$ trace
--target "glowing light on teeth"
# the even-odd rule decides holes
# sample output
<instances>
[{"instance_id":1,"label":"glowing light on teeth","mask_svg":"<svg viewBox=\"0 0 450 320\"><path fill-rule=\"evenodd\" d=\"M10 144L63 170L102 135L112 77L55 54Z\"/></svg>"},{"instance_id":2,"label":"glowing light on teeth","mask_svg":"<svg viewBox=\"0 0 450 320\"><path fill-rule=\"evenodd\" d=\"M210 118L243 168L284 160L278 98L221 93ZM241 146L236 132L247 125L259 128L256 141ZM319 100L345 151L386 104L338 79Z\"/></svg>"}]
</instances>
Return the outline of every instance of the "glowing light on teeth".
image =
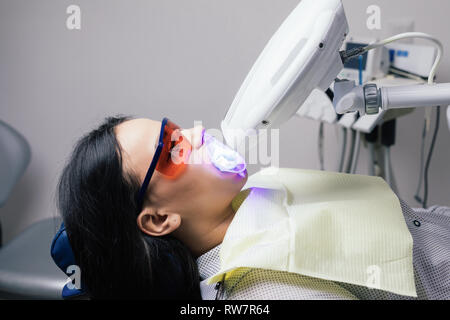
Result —
<instances>
[{"instance_id":1,"label":"glowing light on teeth","mask_svg":"<svg viewBox=\"0 0 450 320\"><path fill-rule=\"evenodd\" d=\"M205 133L204 136L204 143L206 146L209 157L211 161L216 168L222 172L238 173L239 175L243 177L245 176L246 164L244 158L238 153L234 150L219 141L209 134Z\"/></svg>"}]
</instances>

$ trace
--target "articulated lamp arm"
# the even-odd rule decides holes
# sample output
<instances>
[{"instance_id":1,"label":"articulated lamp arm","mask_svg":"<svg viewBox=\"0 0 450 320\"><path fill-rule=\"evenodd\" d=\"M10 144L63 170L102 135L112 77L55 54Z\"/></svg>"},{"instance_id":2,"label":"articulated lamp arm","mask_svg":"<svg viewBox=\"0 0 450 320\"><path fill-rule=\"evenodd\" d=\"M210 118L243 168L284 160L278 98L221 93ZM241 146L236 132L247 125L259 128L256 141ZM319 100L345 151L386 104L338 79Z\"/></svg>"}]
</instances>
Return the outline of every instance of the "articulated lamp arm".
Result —
<instances>
[{"instance_id":1,"label":"articulated lamp arm","mask_svg":"<svg viewBox=\"0 0 450 320\"><path fill-rule=\"evenodd\" d=\"M381 110L417 107L438 106L450 106L450 83L413 85L392 87L386 87L378 88L376 84L367 84L363 86L356 86L354 81L344 80L337 80L334 87L335 91L334 107L338 114L357 111L362 115L367 114L376 114ZM450 127L450 107L447 112Z\"/></svg>"}]
</instances>

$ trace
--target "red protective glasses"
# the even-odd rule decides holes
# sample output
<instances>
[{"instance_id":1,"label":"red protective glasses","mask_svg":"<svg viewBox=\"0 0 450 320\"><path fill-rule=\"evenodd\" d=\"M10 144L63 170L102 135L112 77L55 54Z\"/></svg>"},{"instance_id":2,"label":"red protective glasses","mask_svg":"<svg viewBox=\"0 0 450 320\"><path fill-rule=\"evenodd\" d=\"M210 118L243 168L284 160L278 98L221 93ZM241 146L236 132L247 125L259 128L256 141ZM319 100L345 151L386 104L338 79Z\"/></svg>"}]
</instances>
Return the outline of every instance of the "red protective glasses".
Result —
<instances>
[{"instance_id":1,"label":"red protective glasses","mask_svg":"<svg viewBox=\"0 0 450 320\"><path fill-rule=\"evenodd\" d=\"M165 117L162 122L158 143L152 160L143 183L138 194L138 202L140 207L142 206L143 200L151 178L155 170L159 172L169 179L175 179L183 172L185 168L192 150L192 146L188 140L181 133L181 128Z\"/></svg>"}]
</instances>

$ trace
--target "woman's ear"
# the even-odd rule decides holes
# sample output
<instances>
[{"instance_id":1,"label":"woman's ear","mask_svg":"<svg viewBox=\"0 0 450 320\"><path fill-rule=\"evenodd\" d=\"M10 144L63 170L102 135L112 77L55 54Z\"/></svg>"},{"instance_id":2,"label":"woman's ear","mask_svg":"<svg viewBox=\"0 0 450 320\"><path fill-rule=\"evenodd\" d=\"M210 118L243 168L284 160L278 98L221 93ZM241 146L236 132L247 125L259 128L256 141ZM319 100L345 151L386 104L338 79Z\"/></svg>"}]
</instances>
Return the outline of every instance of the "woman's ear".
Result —
<instances>
[{"instance_id":1,"label":"woman's ear","mask_svg":"<svg viewBox=\"0 0 450 320\"><path fill-rule=\"evenodd\" d=\"M163 236L171 233L179 227L181 223L181 218L179 214L175 213L159 212L155 210L146 208L139 215L137 219L137 223L141 231L151 236Z\"/></svg>"}]
</instances>

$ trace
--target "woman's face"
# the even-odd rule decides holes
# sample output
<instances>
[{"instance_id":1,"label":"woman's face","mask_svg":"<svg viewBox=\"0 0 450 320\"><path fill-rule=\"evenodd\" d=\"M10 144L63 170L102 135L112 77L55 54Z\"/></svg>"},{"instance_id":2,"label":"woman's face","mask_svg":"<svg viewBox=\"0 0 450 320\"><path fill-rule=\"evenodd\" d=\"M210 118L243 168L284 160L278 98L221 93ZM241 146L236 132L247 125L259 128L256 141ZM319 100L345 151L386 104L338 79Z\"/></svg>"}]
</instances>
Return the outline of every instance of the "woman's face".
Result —
<instances>
[{"instance_id":1,"label":"woman's face","mask_svg":"<svg viewBox=\"0 0 450 320\"><path fill-rule=\"evenodd\" d=\"M234 197L240 192L247 179L247 172L242 176L238 174L221 172L209 161L203 141L204 130L201 126L186 130L182 129L182 134L191 142L192 150L190 157L197 161L189 161L183 173L175 179L171 179L155 170L147 190L144 206L148 206L156 210L168 212L175 212L183 218L196 218L200 224L202 219L206 221L215 217L208 217L207 212L212 214L229 205ZM115 130L116 136L122 150L124 167L125 171L135 175L142 183L153 158L161 129L161 122L148 119L133 119L118 125Z\"/></svg>"}]
</instances>

